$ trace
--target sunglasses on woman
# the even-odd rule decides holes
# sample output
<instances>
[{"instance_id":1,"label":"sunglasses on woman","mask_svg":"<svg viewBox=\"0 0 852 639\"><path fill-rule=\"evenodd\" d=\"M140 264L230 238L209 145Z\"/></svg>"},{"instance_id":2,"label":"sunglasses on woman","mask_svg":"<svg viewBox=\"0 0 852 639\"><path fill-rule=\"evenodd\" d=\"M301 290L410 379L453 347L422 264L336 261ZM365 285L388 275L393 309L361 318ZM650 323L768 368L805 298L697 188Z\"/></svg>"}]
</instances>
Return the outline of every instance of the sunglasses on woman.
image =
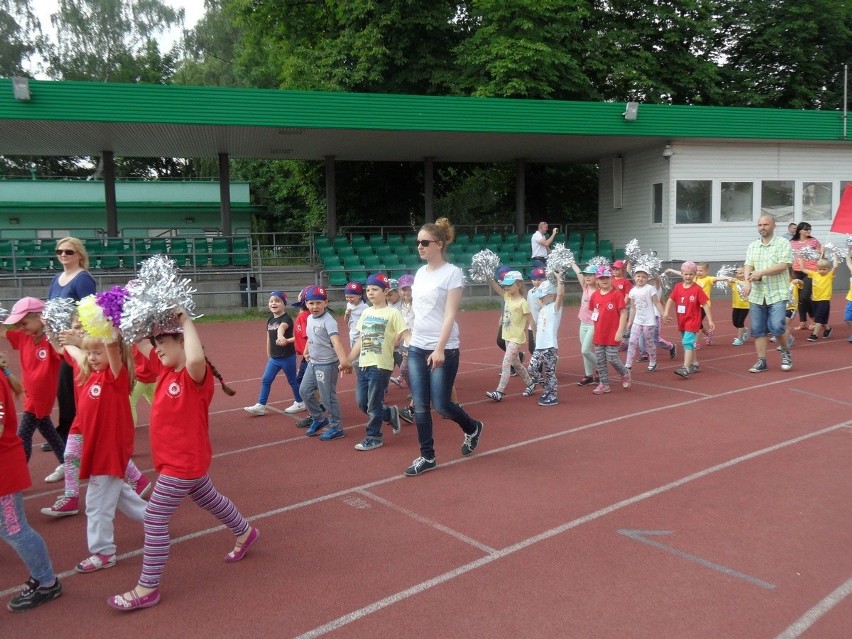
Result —
<instances>
[{"instance_id":1,"label":"sunglasses on woman","mask_svg":"<svg viewBox=\"0 0 852 639\"><path fill-rule=\"evenodd\" d=\"M75 254L76 254L76 250L70 249L56 249L54 253L58 256L71 256Z\"/></svg>"},{"instance_id":2,"label":"sunglasses on woman","mask_svg":"<svg viewBox=\"0 0 852 639\"><path fill-rule=\"evenodd\" d=\"M438 240L417 240L416 242L416 246L421 247L427 247L432 243L438 242Z\"/></svg>"}]
</instances>

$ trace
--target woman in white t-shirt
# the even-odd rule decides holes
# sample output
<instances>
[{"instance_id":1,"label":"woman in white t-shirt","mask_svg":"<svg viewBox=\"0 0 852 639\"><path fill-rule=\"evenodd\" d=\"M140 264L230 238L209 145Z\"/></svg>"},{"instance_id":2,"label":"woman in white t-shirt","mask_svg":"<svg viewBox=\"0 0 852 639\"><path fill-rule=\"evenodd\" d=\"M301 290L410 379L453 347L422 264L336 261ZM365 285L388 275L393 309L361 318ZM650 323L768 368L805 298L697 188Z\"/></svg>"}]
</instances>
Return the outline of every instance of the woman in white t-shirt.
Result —
<instances>
[{"instance_id":1,"label":"woman in white t-shirt","mask_svg":"<svg viewBox=\"0 0 852 639\"><path fill-rule=\"evenodd\" d=\"M454 230L447 218L441 218L434 223L424 224L418 234L417 245L420 258L426 262L416 273L412 287L414 320L408 354L410 386L415 406L415 416L421 455L404 471L407 476L416 476L436 467L431 410L432 406L443 416L456 422L466 434L461 449L462 455L468 455L476 449L484 423L472 419L452 398L453 387L459 364L459 337L455 316L461 299L463 282L461 270L447 261L447 248L454 238Z\"/></svg>"}]
</instances>

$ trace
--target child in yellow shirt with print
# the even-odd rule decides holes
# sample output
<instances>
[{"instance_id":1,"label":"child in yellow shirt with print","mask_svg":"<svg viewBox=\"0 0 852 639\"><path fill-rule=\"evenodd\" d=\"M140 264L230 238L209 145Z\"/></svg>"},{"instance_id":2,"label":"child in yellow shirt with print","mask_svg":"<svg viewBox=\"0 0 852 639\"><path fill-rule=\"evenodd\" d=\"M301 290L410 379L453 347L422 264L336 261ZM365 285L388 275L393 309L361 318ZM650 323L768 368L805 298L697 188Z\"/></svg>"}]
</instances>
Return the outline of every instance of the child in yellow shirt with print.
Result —
<instances>
[{"instance_id":1,"label":"child in yellow shirt with print","mask_svg":"<svg viewBox=\"0 0 852 639\"><path fill-rule=\"evenodd\" d=\"M828 323L830 311L830 303L833 290L833 280L839 264L836 257L830 262L823 257L816 262L817 271L805 270L805 274L813 281L811 298L814 315L814 326L812 334L808 338L808 342L818 341L820 337L828 338L832 330Z\"/></svg>"}]
</instances>

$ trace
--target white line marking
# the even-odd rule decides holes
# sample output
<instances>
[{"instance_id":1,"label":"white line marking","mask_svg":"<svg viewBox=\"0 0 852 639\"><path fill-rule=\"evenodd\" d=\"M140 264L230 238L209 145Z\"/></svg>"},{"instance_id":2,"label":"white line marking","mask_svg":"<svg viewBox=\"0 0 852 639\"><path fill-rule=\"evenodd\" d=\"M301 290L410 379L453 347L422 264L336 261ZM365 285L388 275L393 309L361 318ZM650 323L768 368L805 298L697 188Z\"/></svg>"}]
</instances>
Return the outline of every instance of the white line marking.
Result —
<instances>
[{"instance_id":1,"label":"white line marking","mask_svg":"<svg viewBox=\"0 0 852 639\"><path fill-rule=\"evenodd\" d=\"M850 402L830 397L822 394L805 391L794 387L791 391L799 393L825 401L835 402L845 406L852 406L852 402Z\"/></svg>"},{"instance_id":2,"label":"white line marking","mask_svg":"<svg viewBox=\"0 0 852 639\"><path fill-rule=\"evenodd\" d=\"M835 606L852 593L852 577L815 605L794 623L776 637L776 639L794 639L798 637L808 629Z\"/></svg>"}]
</instances>

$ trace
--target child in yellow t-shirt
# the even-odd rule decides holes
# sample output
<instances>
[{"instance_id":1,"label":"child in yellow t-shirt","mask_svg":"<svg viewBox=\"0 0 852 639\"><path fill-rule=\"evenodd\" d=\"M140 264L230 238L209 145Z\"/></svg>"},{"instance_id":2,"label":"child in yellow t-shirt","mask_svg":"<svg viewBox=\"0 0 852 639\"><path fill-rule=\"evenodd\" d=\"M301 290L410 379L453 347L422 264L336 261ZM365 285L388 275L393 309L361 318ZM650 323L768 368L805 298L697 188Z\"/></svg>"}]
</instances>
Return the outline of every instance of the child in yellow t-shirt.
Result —
<instances>
[{"instance_id":1,"label":"child in yellow t-shirt","mask_svg":"<svg viewBox=\"0 0 852 639\"><path fill-rule=\"evenodd\" d=\"M731 294L732 316L732 324L737 330L737 336L732 343L735 346L741 346L747 341L749 334L745 324L749 311L750 305L747 297L743 298L739 287L745 284L745 280L743 266L738 267L734 278L729 279Z\"/></svg>"},{"instance_id":2,"label":"child in yellow t-shirt","mask_svg":"<svg viewBox=\"0 0 852 639\"><path fill-rule=\"evenodd\" d=\"M830 262L823 257L816 262L817 271L805 270L805 274L813 281L811 299L814 316L814 326L812 334L808 337L808 341L818 341L820 337L828 338L832 330L828 323L830 312L830 304L833 287L833 281L838 265L836 257Z\"/></svg>"},{"instance_id":3,"label":"child in yellow t-shirt","mask_svg":"<svg viewBox=\"0 0 852 639\"><path fill-rule=\"evenodd\" d=\"M523 277L519 271L510 271L504 274L499 284L492 279L490 283L493 289L501 292L504 296L504 306L502 322L502 337L506 345L506 349L502 364L500 380L496 390L486 392L486 396L495 401L502 400L509 380L511 368L523 379L525 387L532 385L532 379L519 357L520 348L527 342L527 326L531 326L535 333L536 323L525 295Z\"/></svg>"}]
</instances>

